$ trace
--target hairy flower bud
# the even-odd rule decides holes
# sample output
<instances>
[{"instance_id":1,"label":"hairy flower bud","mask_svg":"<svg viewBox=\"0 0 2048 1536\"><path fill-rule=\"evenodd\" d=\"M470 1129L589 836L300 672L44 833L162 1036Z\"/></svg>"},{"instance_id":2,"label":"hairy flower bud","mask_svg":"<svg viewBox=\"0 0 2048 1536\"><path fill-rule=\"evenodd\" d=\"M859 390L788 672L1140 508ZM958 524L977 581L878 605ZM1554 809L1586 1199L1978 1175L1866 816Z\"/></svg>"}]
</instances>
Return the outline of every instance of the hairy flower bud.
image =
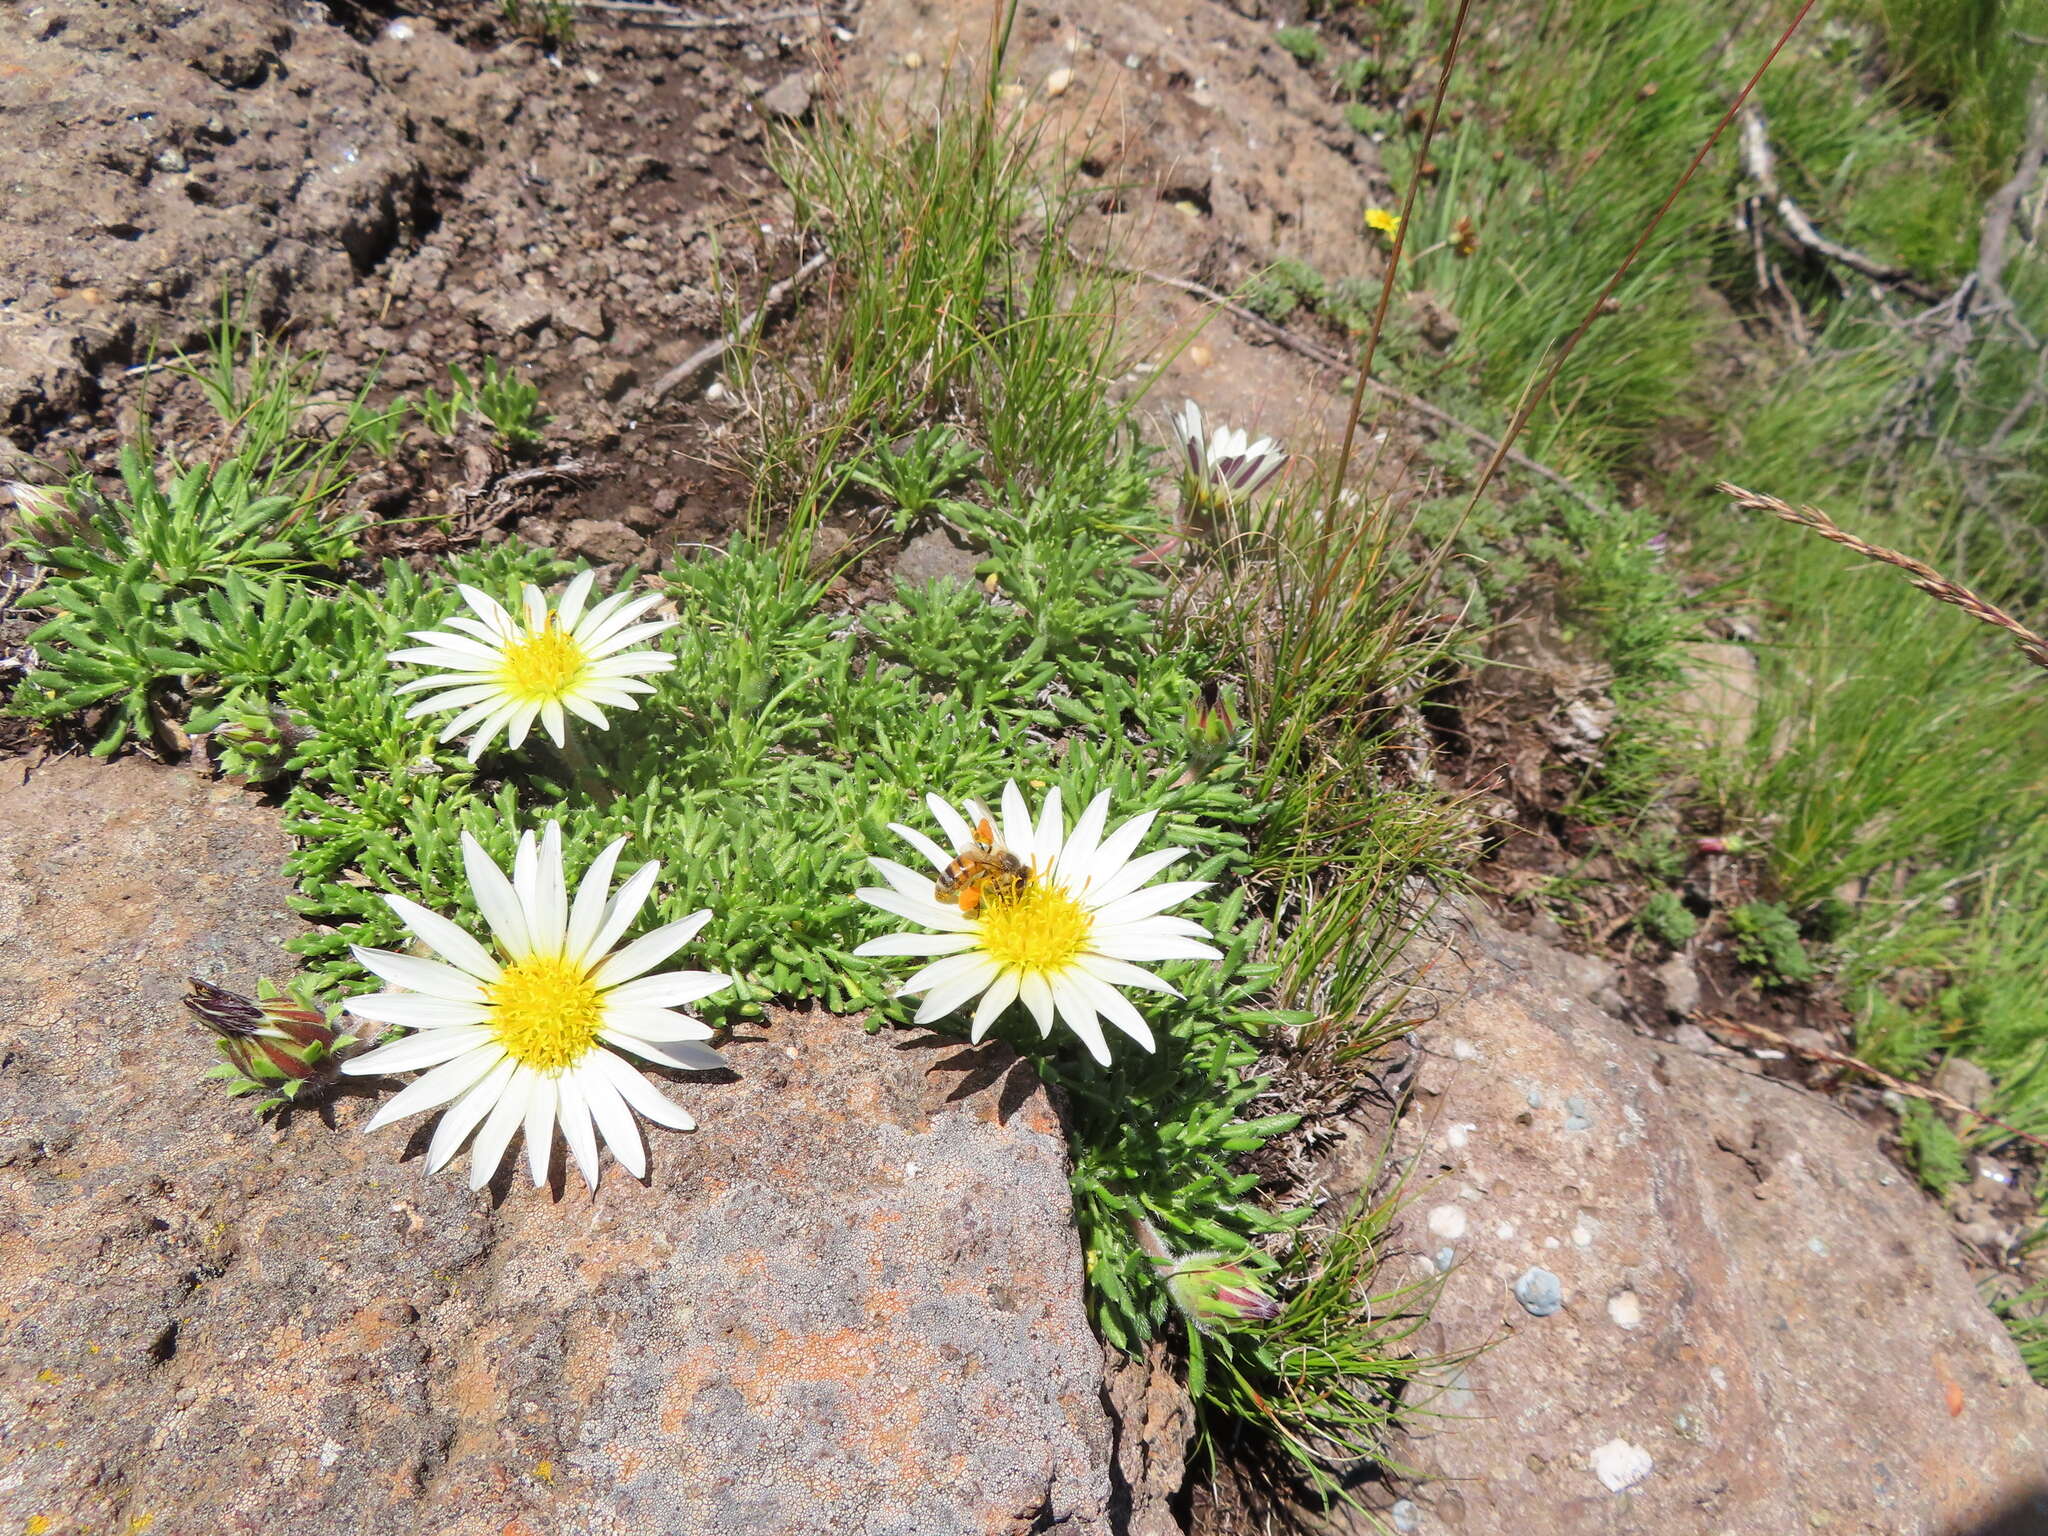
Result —
<instances>
[{"instance_id":1,"label":"hairy flower bud","mask_svg":"<svg viewBox=\"0 0 2048 1536\"><path fill-rule=\"evenodd\" d=\"M230 1082L231 1096L260 1092L259 1114L293 1099L305 1086L327 1087L336 1080L340 1053L355 1043L353 1037L337 1031L324 1012L301 1004L264 982L256 999L189 977L192 993L184 1000L189 1011L215 1035L224 1062L207 1075Z\"/></svg>"},{"instance_id":2,"label":"hairy flower bud","mask_svg":"<svg viewBox=\"0 0 2048 1536\"><path fill-rule=\"evenodd\" d=\"M1282 1312L1282 1305L1243 1264L1227 1260L1216 1252L1189 1254L1161 1270L1171 1299L1193 1327L1206 1333L1218 1325L1274 1321Z\"/></svg>"},{"instance_id":3,"label":"hairy flower bud","mask_svg":"<svg viewBox=\"0 0 2048 1536\"><path fill-rule=\"evenodd\" d=\"M1193 776L1200 777L1213 770L1228 754L1236 743L1239 725L1227 691L1212 679L1204 682L1198 697L1189 707L1186 720L1188 763Z\"/></svg>"}]
</instances>

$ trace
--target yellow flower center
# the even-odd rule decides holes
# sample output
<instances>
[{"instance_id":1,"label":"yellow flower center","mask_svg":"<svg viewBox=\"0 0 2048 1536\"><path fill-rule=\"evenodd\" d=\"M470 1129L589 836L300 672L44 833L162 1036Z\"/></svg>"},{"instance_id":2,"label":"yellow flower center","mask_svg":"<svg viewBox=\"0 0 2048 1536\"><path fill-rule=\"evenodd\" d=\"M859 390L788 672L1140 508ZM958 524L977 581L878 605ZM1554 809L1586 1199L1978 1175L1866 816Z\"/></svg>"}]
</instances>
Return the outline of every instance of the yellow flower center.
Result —
<instances>
[{"instance_id":1,"label":"yellow flower center","mask_svg":"<svg viewBox=\"0 0 2048 1536\"><path fill-rule=\"evenodd\" d=\"M604 1011L599 992L581 967L560 956L534 955L505 967L499 980L486 988L486 998L492 1008L490 1023L501 1044L516 1061L539 1072L552 1075L577 1062L596 1045Z\"/></svg>"},{"instance_id":2,"label":"yellow flower center","mask_svg":"<svg viewBox=\"0 0 2048 1536\"><path fill-rule=\"evenodd\" d=\"M583 674L589 661L579 643L559 626L553 613L549 615L543 630L506 645L497 679L507 694L522 703L555 701L572 690Z\"/></svg>"},{"instance_id":3,"label":"yellow flower center","mask_svg":"<svg viewBox=\"0 0 2048 1536\"><path fill-rule=\"evenodd\" d=\"M1063 888L1034 880L1015 892L988 894L978 909L980 948L1002 968L1044 973L1063 972L1085 950L1093 930L1093 916Z\"/></svg>"}]
</instances>

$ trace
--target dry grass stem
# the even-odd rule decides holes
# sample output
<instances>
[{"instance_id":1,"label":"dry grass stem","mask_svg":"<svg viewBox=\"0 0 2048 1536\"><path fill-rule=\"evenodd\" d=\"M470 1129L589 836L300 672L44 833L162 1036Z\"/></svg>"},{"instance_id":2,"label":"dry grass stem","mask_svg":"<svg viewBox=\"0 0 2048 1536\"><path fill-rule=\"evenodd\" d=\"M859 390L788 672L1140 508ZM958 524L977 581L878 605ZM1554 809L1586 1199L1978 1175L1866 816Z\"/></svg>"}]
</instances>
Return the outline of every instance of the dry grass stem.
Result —
<instances>
[{"instance_id":1,"label":"dry grass stem","mask_svg":"<svg viewBox=\"0 0 2048 1536\"><path fill-rule=\"evenodd\" d=\"M2037 665L2048 669L2048 641L1994 604L1918 560L1897 551L1868 543L1838 527L1825 513L1811 506L1794 507L1775 497L1749 491L1726 481L1715 488L1745 510L1768 512L1782 520L1810 530L1869 559L1904 570L1915 579L1912 584L1925 593L2011 635L2019 649Z\"/></svg>"}]
</instances>

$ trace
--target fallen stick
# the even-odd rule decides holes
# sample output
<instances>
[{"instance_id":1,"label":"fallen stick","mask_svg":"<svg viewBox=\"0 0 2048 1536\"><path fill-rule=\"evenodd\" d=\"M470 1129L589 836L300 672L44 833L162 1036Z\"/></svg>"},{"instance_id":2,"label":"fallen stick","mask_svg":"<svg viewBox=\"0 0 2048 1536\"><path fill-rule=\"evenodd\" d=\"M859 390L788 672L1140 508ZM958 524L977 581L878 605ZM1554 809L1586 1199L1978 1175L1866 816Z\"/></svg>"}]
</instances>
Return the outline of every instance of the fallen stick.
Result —
<instances>
[{"instance_id":1,"label":"fallen stick","mask_svg":"<svg viewBox=\"0 0 2048 1536\"><path fill-rule=\"evenodd\" d=\"M2029 1133L1982 1112L1939 1090L1921 1087L1891 1076L1855 1057L1823 1048L1804 1046L1769 1028L1699 1013L1693 1020L1704 1027L1729 1030L1758 1038L1777 1048L1806 1059L1853 1070L1875 1080L1891 1091L1945 1108L1953 1112L1987 1124L2047 1151L2048 1139Z\"/></svg>"},{"instance_id":2,"label":"fallen stick","mask_svg":"<svg viewBox=\"0 0 2048 1536\"><path fill-rule=\"evenodd\" d=\"M665 30L687 30L765 25L784 21L842 16L848 13L841 7L804 7L752 15L725 17L702 17L676 7L654 3L650 0L576 0L578 9L617 13L627 17L643 16L649 19L634 24Z\"/></svg>"},{"instance_id":3,"label":"fallen stick","mask_svg":"<svg viewBox=\"0 0 2048 1536\"><path fill-rule=\"evenodd\" d=\"M1072 252L1077 259L1097 267L1181 291L1215 305L1296 352L1340 373L1355 373L1356 361L1268 320L1217 291L1187 279L1143 269L1127 268ZM1464 434L1490 452L1498 451L1499 440L1414 394L1371 377L1367 381L1369 389L1429 419ZM1605 510L1565 476L1515 448L1508 449L1507 460L1556 486L1591 511L1602 514Z\"/></svg>"},{"instance_id":4,"label":"fallen stick","mask_svg":"<svg viewBox=\"0 0 2048 1536\"><path fill-rule=\"evenodd\" d=\"M1938 297L1937 291L1911 276L1906 269L1880 262L1821 234L1799 204L1781 188L1776 175L1776 157L1768 138L1768 125L1761 110L1753 101L1742 108L1740 143L1745 172L1754 180L1794 242L1819 255L1877 281L1892 284L1929 303Z\"/></svg>"},{"instance_id":5,"label":"fallen stick","mask_svg":"<svg viewBox=\"0 0 2048 1536\"><path fill-rule=\"evenodd\" d=\"M821 251L808 260L792 275L771 286L760 305L732 331L703 347L672 368L651 386L630 399L631 408L645 410L661 402L667 395L709 370L732 348L755 335L771 313L785 302L832 260L830 251Z\"/></svg>"}]
</instances>

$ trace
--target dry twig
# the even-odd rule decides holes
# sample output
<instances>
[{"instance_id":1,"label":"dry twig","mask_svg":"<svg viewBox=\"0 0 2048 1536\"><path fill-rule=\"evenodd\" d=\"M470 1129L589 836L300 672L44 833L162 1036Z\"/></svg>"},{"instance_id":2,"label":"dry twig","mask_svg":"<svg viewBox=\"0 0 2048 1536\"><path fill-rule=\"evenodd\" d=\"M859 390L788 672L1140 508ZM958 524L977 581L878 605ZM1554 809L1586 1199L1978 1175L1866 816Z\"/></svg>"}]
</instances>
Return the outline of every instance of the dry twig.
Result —
<instances>
[{"instance_id":1,"label":"dry twig","mask_svg":"<svg viewBox=\"0 0 2048 1536\"><path fill-rule=\"evenodd\" d=\"M733 347L755 335L769 317L832 260L830 251L821 251L809 259L795 273L772 286L760 305L732 331L701 348L666 373L652 385L631 399L631 407L640 411L651 408L676 389L708 372Z\"/></svg>"},{"instance_id":2,"label":"dry twig","mask_svg":"<svg viewBox=\"0 0 2048 1536\"><path fill-rule=\"evenodd\" d=\"M1871 1078L1890 1091L1936 1105L1980 1122L2048 1151L2048 1138L2034 1135L1984 1113L1939 1090L1915 1085L1883 1072L1853 1056L1826 1049L1802 1045L1767 1027L1709 1015L1695 1015L1696 1022L1708 1028L1727 1030L1758 1038L1774 1047L1808 1060L1849 1069Z\"/></svg>"},{"instance_id":3,"label":"dry twig","mask_svg":"<svg viewBox=\"0 0 2048 1536\"><path fill-rule=\"evenodd\" d=\"M1936 291L1911 276L1906 269L1886 264L1822 235L1798 203L1782 189L1776 175L1776 157L1769 140L1767 122L1760 107L1752 100L1741 111L1740 146L1745 169L1792 240L1811 252L1879 282L1891 284L1929 303L1938 297Z\"/></svg>"},{"instance_id":4,"label":"dry twig","mask_svg":"<svg viewBox=\"0 0 2048 1536\"><path fill-rule=\"evenodd\" d=\"M1869 559L1904 570L1914 578L1912 585L1937 599L1955 606L1974 618L2007 632L2023 654L2040 667L2048 668L2048 641L1990 602L1918 560L1897 551L1867 543L1837 526L1825 513L1812 506L1793 507L1782 500L1721 481L1716 488L1746 510L1769 512L1782 520L1806 528Z\"/></svg>"},{"instance_id":5,"label":"dry twig","mask_svg":"<svg viewBox=\"0 0 2048 1536\"><path fill-rule=\"evenodd\" d=\"M675 6L654 3L650 0L576 0L578 8L618 14L622 24L665 30L691 30L755 26L813 18L823 19L848 14L843 8L811 6L757 14L725 17L704 17Z\"/></svg>"}]
</instances>

